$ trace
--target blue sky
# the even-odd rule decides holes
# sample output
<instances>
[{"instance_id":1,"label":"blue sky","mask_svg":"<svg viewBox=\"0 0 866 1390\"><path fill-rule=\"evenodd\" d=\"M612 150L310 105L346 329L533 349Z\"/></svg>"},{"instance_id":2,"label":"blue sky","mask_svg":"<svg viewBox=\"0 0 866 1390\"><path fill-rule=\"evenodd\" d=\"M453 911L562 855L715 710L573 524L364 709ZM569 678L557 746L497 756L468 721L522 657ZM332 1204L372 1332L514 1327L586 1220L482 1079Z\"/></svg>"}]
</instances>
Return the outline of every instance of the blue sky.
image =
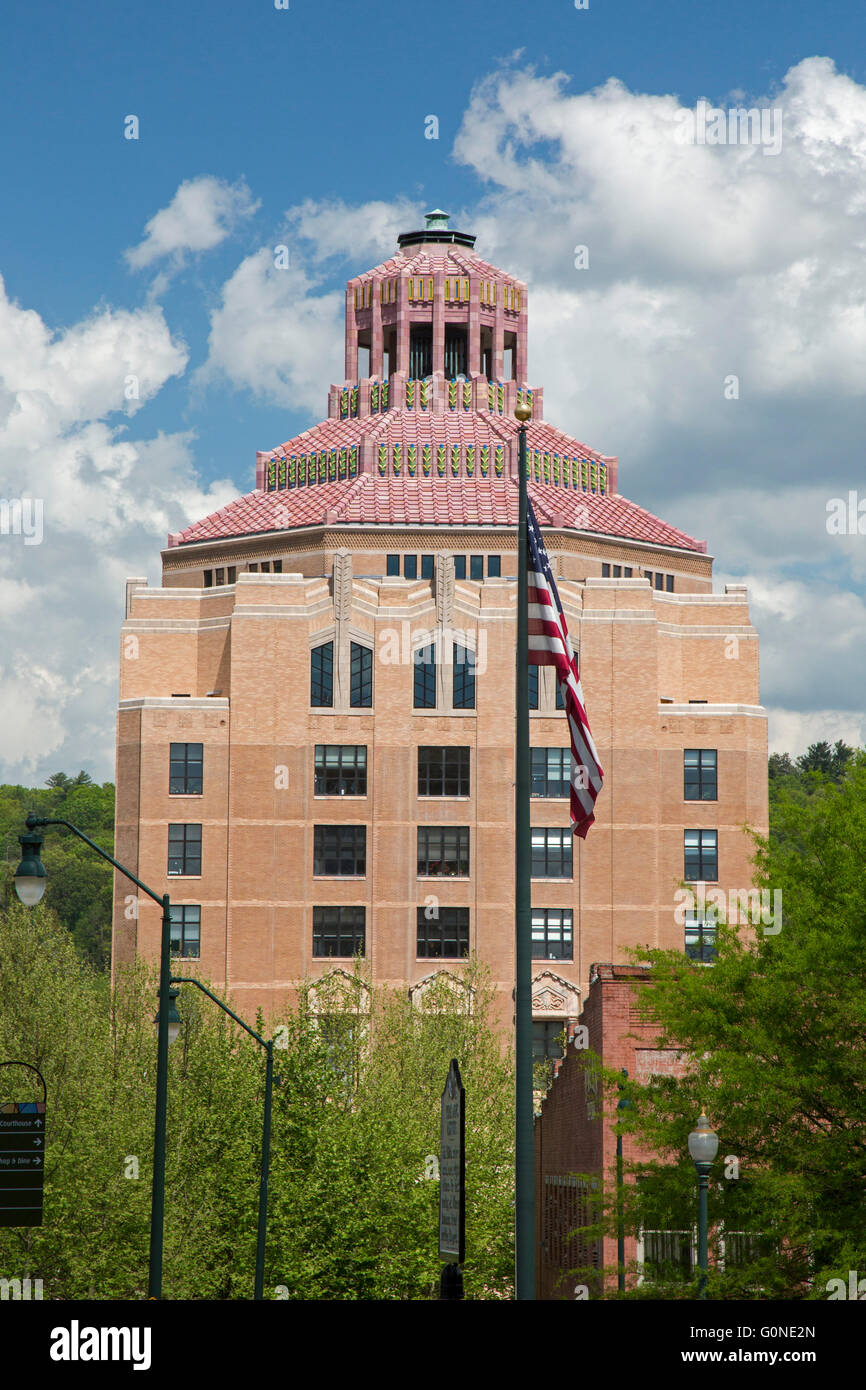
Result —
<instances>
[{"instance_id":1,"label":"blue sky","mask_svg":"<svg viewBox=\"0 0 866 1390\"><path fill-rule=\"evenodd\" d=\"M866 21L850 3L591 3L578 11L571 0L415 6L291 0L287 11L263 0L199 5L7 2L0 17L0 277L0 498L44 497L43 543L0 534L0 779L38 781L60 767L112 778L117 655L123 578L146 573L156 583L165 535L253 486L254 457L325 414L327 384L340 376L343 281L391 252L396 235L437 204L478 237L478 250L531 283L530 379L545 386L546 416L603 452L619 454L622 492L708 542L719 580L747 578L762 643L762 677L773 746L797 752L818 737L866 740L860 696L866 673L866 538L827 535L826 503L861 488L866 354L866 184ZM758 106L781 111L785 139L775 156L759 148L685 148L670 139L673 124L702 98L719 107ZM289 245L292 267L280 277L272 265L274 245ZM589 246L589 268L575 269L575 245ZM123 384L134 369L141 394L128 401ZM127 115L140 121L138 140L123 138ZM425 139L425 117L438 117L439 139ZM730 374L739 380L736 400L722 390Z\"/></svg>"}]
</instances>

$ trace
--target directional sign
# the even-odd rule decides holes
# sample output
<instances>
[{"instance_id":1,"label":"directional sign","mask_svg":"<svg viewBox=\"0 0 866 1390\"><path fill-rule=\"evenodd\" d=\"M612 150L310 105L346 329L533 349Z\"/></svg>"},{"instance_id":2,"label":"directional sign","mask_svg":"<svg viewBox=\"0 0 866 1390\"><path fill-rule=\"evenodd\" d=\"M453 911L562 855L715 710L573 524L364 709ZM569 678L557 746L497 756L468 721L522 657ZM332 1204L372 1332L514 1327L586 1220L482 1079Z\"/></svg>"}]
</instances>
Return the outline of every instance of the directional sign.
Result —
<instances>
[{"instance_id":1,"label":"directional sign","mask_svg":"<svg viewBox=\"0 0 866 1390\"><path fill-rule=\"evenodd\" d=\"M465 1094L457 1061L452 1059L441 1101L439 1243L439 1255L441 1259L462 1264L465 1257Z\"/></svg>"},{"instance_id":2,"label":"directional sign","mask_svg":"<svg viewBox=\"0 0 866 1390\"><path fill-rule=\"evenodd\" d=\"M45 1106L43 1102L11 1102L0 1107L0 1227L42 1225L45 1133Z\"/></svg>"}]
</instances>

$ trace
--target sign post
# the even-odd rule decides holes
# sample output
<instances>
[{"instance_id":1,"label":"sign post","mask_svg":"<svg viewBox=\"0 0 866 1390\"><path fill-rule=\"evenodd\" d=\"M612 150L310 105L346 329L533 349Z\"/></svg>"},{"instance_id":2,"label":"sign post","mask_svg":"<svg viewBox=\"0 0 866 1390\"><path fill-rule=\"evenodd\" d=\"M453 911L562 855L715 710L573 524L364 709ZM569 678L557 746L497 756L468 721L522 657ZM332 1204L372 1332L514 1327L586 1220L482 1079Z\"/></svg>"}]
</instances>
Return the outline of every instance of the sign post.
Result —
<instances>
[{"instance_id":1,"label":"sign post","mask_svg":"<svg viewBox=\"0 0 866 1390\"><path fill-rule=\"evenodd\" d=\"M0 1227L19 1227L42 1225L45 1139L45 1082L37 1069L29 1064L8 1062L0 1065L25 1067L36 1072L43 1086L43 1101L0 1102Z\"/></svg>"},{"instance_id":2,"label":"sign post","mask_svg":"<svg viewBox=\"0 0 866 1390\"><path fill-rule=\"evenodd\" d=\"M463 1298L462 1264L465 1258L465 1094L457 1060L452 1059L441 1100L440 1151L439 1257L446 1262L440 1279L440 1298L444 1300L459 1300Z\"/></svg>"}]
</instances>

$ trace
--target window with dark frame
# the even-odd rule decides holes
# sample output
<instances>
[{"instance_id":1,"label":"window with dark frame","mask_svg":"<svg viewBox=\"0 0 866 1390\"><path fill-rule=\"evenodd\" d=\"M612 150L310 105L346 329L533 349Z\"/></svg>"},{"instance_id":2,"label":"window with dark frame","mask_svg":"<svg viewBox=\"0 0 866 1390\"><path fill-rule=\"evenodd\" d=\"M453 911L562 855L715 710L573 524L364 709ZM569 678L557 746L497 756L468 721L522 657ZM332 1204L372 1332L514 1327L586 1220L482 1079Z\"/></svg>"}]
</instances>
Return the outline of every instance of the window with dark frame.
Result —
<instances>
[{"instance_id":1,"label":"window with dark frame","mask_svg":"<svg viewBox=\"0 0 866 1390\"><path fill-rule=\"evenodd\" d=\"M475 709L475 651L455 643L453 649L453 709Z\"/></svg>"},{"instance_id":2,"label":"window with dark frame","mask_svg":"<svg viewBox=\"0 0 866 1390\"><path fill-rule=\"evenodd\" d=\"M361 906L318 906L313 908L313 958L364 956L365 952L365 908Z\"/></svg>"},{"instance_id":3,"label":"window with dark frame","mask_svg":"<svg viewBox=\"0 0 866 1390\"><path fill-rule=\"evenodd\" d=\"M413 694L414 708L436 708L436 653L435 642L427 646L416 650L413 655L414 673L414 690Z\"/></svg>"},{"instance_id":4,"label":"window with dark frame","mask_svg":"<svg viewBox=\"0 0 866 1390\"><path fill-rule=\"evenodd\" d=\"M366 873L366 825L314 825L314 876L325 876L365 877Z\"/></svg>"},{"instance_id":5,"label":"window with dark frame","mask_svg":"<svg viewBox=\"0 0 866 1390\"><path fill-rule=\"evenodd\" d=\"M386 576L391 577L399 577L400 573L400 554L386 554Z\"/></svg>"},{"instance_id":6,"label":"window with dark frame","mask_svg":"<svg viewBox=\"0 0 866 1390\"><path fill-rule=\"evenodd\" d=\"M484 556L474 554L470 556L470 569L469 576L471 580L483 580L484 574Z\"/></svg>"},{"instance_id":7,"label":"window with dark frame","mask_svg":"<svg viewBox=\"0 0 866 1390\"><path fill-rule=\"evenodd\" d=\"M718 881L718 850L716 830L689 829L684 831L684 880L689 881Z\"/></svg>"},{"instance_id":8,"label":"window with dark frame","mask_svg":"<svg viewBox=\"0 0 866 1390\"><path fill-rule=\"evenodd\" d=\"M404 557L404 568L403 572L405 578L413 580L417 579L418 567L417 555L413 554L412 555L406 554Z\"/></svg>"},{"instance_id":9,"label":"window with dark frame","mask_svg":"<svg viewBox=\"0 0 866 1390\"><path fill-rule=\"evenodd\" d=\"M170 778L169 795L201 795L203 786L203 743L172 743L170 745Z\"/></svg>"},{"instance_id":10,"label":"window with dark frame","mask_svg":"<svg viewBox=\"0 0 866 1390\"><path fill-rule=\"evenodd\" d=\"M713 963L717 956L717 922L713 919L700 917L694 912L686 912L685 923L685 938L684 945L685 953L689 959L704 963Z\"/></svg>"},{"instance_id":11,"label":"window with dark frame","mask_svg":"<svg viewBox=\"0 0 866 1390\"><path fill-rule=\"evenodd\" d=\"M500 555L489 555L487 558L488 570L487 568L488 577L501 577L501 559Z\"/></svg>"},{"instance_id":12,"label":"window with dark frame","mask_svg":"<svg viewBox=\"0 0 866 1390\"><path fill-rule=\"evenodd\" d=\"M469 827L460 826L436 827L418 826L417 865L418 876L469 877Z\"/></svg>"},{"instance_id":13,"label":"window with dark frame","mask_svg":"<svg viewBox=\"0 0 866 1390\"><path fill-rule=\"evenodd\" d=\"M213 587L213 570L203 570L203 587Z\"/></svg>"},{"instance_id":14,"label":"window with dark frame","mask_svg":"<svg viewBox=\"0 0 866 1390\"><path fill-rule=\"evenodd\" d=\"M570 748L531 748L531 797L556 798L570 796L572 757Z\"/></svg>"},{"instance_id":15,"label":"window with dark frame","mask_svg":"<svg viewBox=\"0 0 866 1390\"><path fill-rule=\"evenodd\" d=\"M674 592L674 576L668 573L665 577L665 588L667 592Z\"/></svg>"},{"instance_id":16,"label":"window with dark frame","mask_svg":"<svg viewBox=\"0 0 866 1390\"><path fill-rule=\"evenodd\" d=\"M549 909L531 908L532 952L533 959L573 960L573 913L571 909Z\"/></svg>"},{"instance_id":17,"label":"window with dark frame","mask_svg":"<svg viewBox=\"0 0 866 1390\"><path fill-rule=\"evenodd\" d=\"M417 907L417 958L464 958L469 956L469 907L444 907L440 906L434 907Z\"/></svg>"},{"instance_id":18,"label":"window with dark frame","mask_svg":"<svg viewBox=\"0 0 866 1390\"><path fill-rule=\"evenodd\" d=\"M453 747L418 746L418 796L461 797L470 796L470 748L466 746Z\"/></svg>"},{"instance_id":19,"label":"window with dark frame","mask_svg":"<svg viewBox=\"0 0 866 1390\"><path fill-rule=\"evenodd\" d=\"M684 749L684 799L691 801L714 801L718 799L717 788L717 749Z\"/></svg>"},{"instance_id":20,"label":"window with dark frame","mask_svg":"<svg viewBox=\"0 0 866 1390\"><path fill-rule=\"evenodd\" d=\"M365 796L367 792L367 745L315 745L315 768L314 791L316 795L339 796L344 795Z\"/></svg>"},{"instance_id":21,"label":"window with dark frame","mask_svg":"<svg viewBox=\"0 0 866 1390\"><path fill-rule=\"evenodd\" d=\"M466 555L456 555L453 557L454 563L454 567L455 579L466 580Z\"/></svg>"},{"instance_id":22,"label":"window with dark frame","mask_svg":"<svg viewBox=\"0 0 866 1390\"><path fill-rule=\"evenodd\" d=\"M170 952L173 957L200 958L201 922L201 905L171 905L170 910Z\"/></svg>"},{"instance_id":23,"label":"window with dark frame","mask_svg":"<svg viewBox=\"0 0 866 1390\"><path fill-rule=\"evenodd\" d=\"M572 833L569 829L531 827L531 876L539 878L572 878Z\"/></svg>"},{"instance_id":24,"label":"window with dark frame","mask_svg":"<svg viewBox=\"0 0 866 1390\"><path fill-rule=\"evenodd\" d=\"M202 824L168 824L168 867L167 871L169 876L201 876L202 845Z\"/></svg>"},{"instance_id":25,"label":"window with dark frame","mask_svg":"<svg viewBox=\"0 0 866 1390\"><path fill-rule=\"evenodd\" d=\"M421 554L421 579L432 579L434 575L434 556L431 554Z\"/></svg>"},{"instance_id":26,"label":"window with dark frame","mask_svg":"<svg viewBox=\"0 0 866 1390\"><path fill-rule=\"evenodd\" d=\"M350 646L350 707L372 707L372 697L373 654L371 649L353 642Z\"/></svg>"},{"instance_id":27,"label":"window with dark frame","mask_svg":"<svg viewBox=\"0 0 866 1390\"><path fill-rule=\"evenodd\" d=\"M432 374L433 333L432 324L425 324L410 324L410 349L409 378L414 379L425 378Z\"/></svg>"},{"instance_id":28,"label":"window with dark frame","mask_svg":"<svg viewBox=\"0 0 866 1390\"><path fill-rule=\"evenodd\" d=\"M311 706L316 707L333 707L333 667L334 645L332 641L313 648L311 654Z\"/></svg>"},{"instance_id":29,"label":"window with dark frame","mask_svg":"<svg viewBox=\"0 0 866 1390\"><path fill-rule=\"evenodd\" d=\"M535 664L530 664L528 668L528 706L530 710L534 709L537 710L539 706L539 667Z\"/></svg>"},{"instance_id":30,"label":"window with dark frame","mask_svg":"<svg viewBox=\"0 0 866 1390\"><path fill-rule=\"evenodd\" d=\"M532 1055L534 1063L561 1059L564 1055L562 1038L565 1031L564 1022L557 1020L550 1021L533 1019L532 1024Z\"/></svg>"},{"instance_id":31,"label":"window with dark frame","mask_svg":"<svg viewBox=\"0 0 866 1390\"><path fill-rule=\"evenodd\" d=\"M558 679L555 682L555 708L562 711L565 707L565 700L562 687Z\"/></svg>"}]
</instances>

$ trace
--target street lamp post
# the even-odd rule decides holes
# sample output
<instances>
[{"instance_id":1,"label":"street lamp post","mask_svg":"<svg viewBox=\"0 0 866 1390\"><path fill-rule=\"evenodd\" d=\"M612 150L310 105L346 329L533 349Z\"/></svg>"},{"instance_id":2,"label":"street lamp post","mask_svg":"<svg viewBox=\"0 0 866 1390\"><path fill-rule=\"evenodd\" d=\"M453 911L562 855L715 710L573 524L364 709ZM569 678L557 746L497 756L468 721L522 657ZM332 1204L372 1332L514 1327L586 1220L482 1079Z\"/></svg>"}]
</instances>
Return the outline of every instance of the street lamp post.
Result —
<instances>
[{"instance_id":1,"label":"street lamp post","mask_svg":"<svg viewBox=\"0 0 866 1390\"><path fill-rule=\"evenodd\" d=\"M618 1271L617 1280L619 1292L625 1292L625 1239L624 1216L623 1161L623 1139L621 1127L618 1122L617 1127L616 1154L617 1210L617 1259ZM631 1106L629 1100L621 1095L617 1105L617 1112L623 1112ZM628 1071L622 1067L622 1077L628 1079ZM619 1087L622 1092L622 1082Z\"/></svg>"},{"instance_id":2,"label":"street lamp post","mask_svg":"<svg viewBox=\"0 0 866 1390\"><path fill-rule=\"evenodd\" d=\"M148 1291L148 1299L161 1299L164 1228L167 1110L168 1049L178 1034L180 1022L176 1007L177 991L173 986L184 983L193 984L215 1002L266 1049L267 1058L254 1298L263 1299L263 1287L273 1079L273 1042L263 1039L203 984L192 978L172 979L170 948L171 924L169 895L156 893L83 832L67 820L37 817L32 811L26 818L27 834L18 837L23 855L15 875L15 889L22 903L31 907L41 900L46 886L46 872L40 854L44 836L38 830L49 825L64 825L162 907L157 1050L156 1100Z\"/></svg>"},{"instance_id":3,"label":"street lamp post","mask_svg":"<svg viewBox=\"0 0 866 1390\"><path fill-rule=\"evenodd\" d=\"M719 1143L718 1137L710 1128L706 1115L702 1113L695 1129L690 1134L688 1140L689 1152L695 1164L699 1183L698 1235L698 1262L699 1270L698 1299L705 1299L708 1267L707 1203L708 1176L717 1152Z\"/></svg>"},{"instance_id":4,"label":"street lamp post","mask_svg":"<svg viewBox=\"0 0 866 1390\"><path fill-rule=\"evenodd\" d=\"M170 899L168 894L158 894L68 820L38 817L31 811L26 818L27 834L19 837L23 855L15 875L15 888L24 905L34 905L41 900L45 888L46 876L40 853L44 838L37 830L50 825L65 826L158 904L162 910L159 988L156 1095L148 1292L149 1299L161 1298L164 1224L169 1021L170 959Z\"/></svg>"}]
</instances>

